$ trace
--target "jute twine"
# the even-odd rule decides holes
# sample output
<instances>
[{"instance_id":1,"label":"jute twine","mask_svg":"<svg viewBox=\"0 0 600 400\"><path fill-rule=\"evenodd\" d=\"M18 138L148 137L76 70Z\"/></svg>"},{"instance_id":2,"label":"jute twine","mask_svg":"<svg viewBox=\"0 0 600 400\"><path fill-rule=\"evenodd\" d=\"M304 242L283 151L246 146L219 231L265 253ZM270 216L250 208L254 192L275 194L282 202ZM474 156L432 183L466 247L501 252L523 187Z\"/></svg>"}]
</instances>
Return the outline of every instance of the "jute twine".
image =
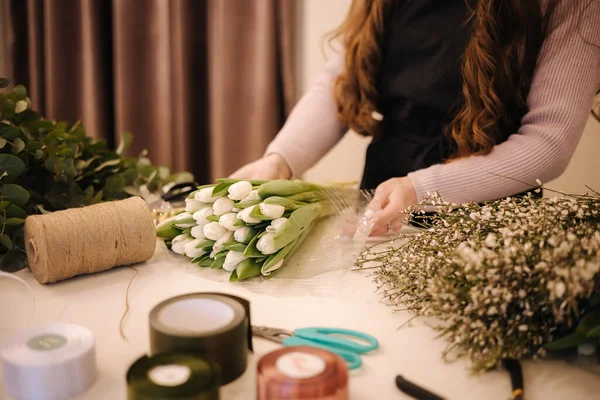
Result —
<instances>
[{"instance_id":1,"label":"jute twine","mask_svg":"<svg viewBox=\"0 0 600 400\"><path fill-rule=\"evenodd\" d=\"M61 281L79 275L104 271L117 266L123 266L145 261L152 257L156 243L155 227L150 209L144 200L138 196L123 200L101 203L95 205L27 217L25 224L25 238L26 250L30 268L35 278L42 284Z\"/></svg>"}]
</instances>

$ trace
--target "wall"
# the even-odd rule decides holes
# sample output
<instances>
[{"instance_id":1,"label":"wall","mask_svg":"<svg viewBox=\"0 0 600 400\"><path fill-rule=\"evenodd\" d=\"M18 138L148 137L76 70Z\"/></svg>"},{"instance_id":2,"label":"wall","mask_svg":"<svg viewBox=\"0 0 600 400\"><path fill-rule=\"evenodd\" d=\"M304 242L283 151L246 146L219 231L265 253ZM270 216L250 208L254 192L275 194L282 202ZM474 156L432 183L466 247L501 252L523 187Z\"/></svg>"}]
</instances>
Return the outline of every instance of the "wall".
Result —
<instances>
[{"instance_id":1,"label":"wall","mask_svg":"<svg viewBox=\"0 0 600 400\"><path fill-rule=\"evenodd\" d=\"M336 27L344 18L352 0L302 0L301 5L301 19L299 37L299 46L301 54L299 58L300 86L304 92L308 90L318 75L325 62L325 58L322 52L322 41L325 34ZM600 191L600 158L597 154L600 150L600 123L590 118L576 152L567 170L561 177L545 186L571 193L580 193L586 191L585 184ZM325 157L321 161L305 174L304 178L313 181L321 182L340 181L356 181L360 180L364 163L364 154L368 141L349 131L343 140Z\"/></svg>"}]
</instances>

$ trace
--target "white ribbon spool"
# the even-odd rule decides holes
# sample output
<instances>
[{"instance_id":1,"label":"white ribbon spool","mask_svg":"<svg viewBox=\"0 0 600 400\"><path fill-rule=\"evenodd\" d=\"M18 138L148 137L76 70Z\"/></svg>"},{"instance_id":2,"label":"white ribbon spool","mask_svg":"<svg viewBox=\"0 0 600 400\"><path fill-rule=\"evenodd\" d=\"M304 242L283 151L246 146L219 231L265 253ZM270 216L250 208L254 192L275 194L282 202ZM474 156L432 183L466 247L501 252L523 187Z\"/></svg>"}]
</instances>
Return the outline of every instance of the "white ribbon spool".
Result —
<instances>
[{"instance_id":1,"label":"white ribbon spool","mask_svg":"<svg viewBox=\"0 0 600 400\"><path fill-rule=\"evenodd\" d=\"M84 327L63 323L57 323L46 326L24 330L10 337L0 348L0 359L2 363L5 388L8 394L19 400L59 400L71 398L87 390L95 381L97 374L94 337L91 331Z\"/></svg>"}]
</instances>

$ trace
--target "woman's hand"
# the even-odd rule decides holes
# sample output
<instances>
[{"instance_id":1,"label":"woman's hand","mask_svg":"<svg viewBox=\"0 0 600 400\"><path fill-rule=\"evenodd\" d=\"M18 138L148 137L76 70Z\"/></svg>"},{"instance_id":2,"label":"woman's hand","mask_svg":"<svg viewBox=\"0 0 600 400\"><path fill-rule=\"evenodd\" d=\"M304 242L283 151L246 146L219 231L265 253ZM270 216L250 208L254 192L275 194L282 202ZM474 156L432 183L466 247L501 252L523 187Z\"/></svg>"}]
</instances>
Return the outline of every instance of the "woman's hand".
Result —
<instances>
[{"instance_id":1,"label":"woman's hand","mask_svg":"<svg viewBox=\"0 0 600 400\"><path fill-rule=\"evenodd\" d=\"M392 178L380 184L377 188L372 204L380 205L382 210L378 214L377 219L370 236L385 236L398 231L408 222L404 213L405 209L410 206L416 204L416 192L412 181L406 176L401 178Z\"/></svg>"},{"instance_id":2,"label":"woman's hand","mask_svg":"<svg viewBox=\"0 0 600 400\"><path fill-rule=\"evenodd\" d=\"M246 165L239 169L230 176L231 179L257 180L290 179L292 174L287 162L278 154L273 153L266 156Z\"/></svg>"}]
</instances>

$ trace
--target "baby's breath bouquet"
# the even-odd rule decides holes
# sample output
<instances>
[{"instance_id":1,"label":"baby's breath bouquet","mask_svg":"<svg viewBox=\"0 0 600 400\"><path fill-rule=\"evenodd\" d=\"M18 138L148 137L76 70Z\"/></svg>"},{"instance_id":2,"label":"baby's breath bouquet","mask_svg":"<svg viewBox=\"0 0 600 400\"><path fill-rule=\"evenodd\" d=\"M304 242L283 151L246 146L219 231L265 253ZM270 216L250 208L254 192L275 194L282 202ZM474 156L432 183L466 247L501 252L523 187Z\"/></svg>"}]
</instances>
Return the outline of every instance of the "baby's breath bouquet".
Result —
<instances>
[{"instance_id":1,"label":"baby's breath bouquet","mask_svg":"<svg viewBox=\"0 0 600 400\"><path fill-rule=\"evenodd\" d=\"M443 358L468 357L472 371L476 372L494 368L504 359L541 358L554 351L572 349L592 353L597 352L600 333L599 281L600 259L600 195L564 195L553 198L535 198L529 195L478 204L455 205L445 202L437 195L433 195L420 205L408 211L415 220L422 213L423 205L436 206L436 211L416 234L402 234L392 240L393 244L384 249L368 248L357 258L358 269L374 268L376 281L385 297L393 304L412 312L418 317L433 317L433 327L449 342Z\"/></svg>"}]
</instances>

